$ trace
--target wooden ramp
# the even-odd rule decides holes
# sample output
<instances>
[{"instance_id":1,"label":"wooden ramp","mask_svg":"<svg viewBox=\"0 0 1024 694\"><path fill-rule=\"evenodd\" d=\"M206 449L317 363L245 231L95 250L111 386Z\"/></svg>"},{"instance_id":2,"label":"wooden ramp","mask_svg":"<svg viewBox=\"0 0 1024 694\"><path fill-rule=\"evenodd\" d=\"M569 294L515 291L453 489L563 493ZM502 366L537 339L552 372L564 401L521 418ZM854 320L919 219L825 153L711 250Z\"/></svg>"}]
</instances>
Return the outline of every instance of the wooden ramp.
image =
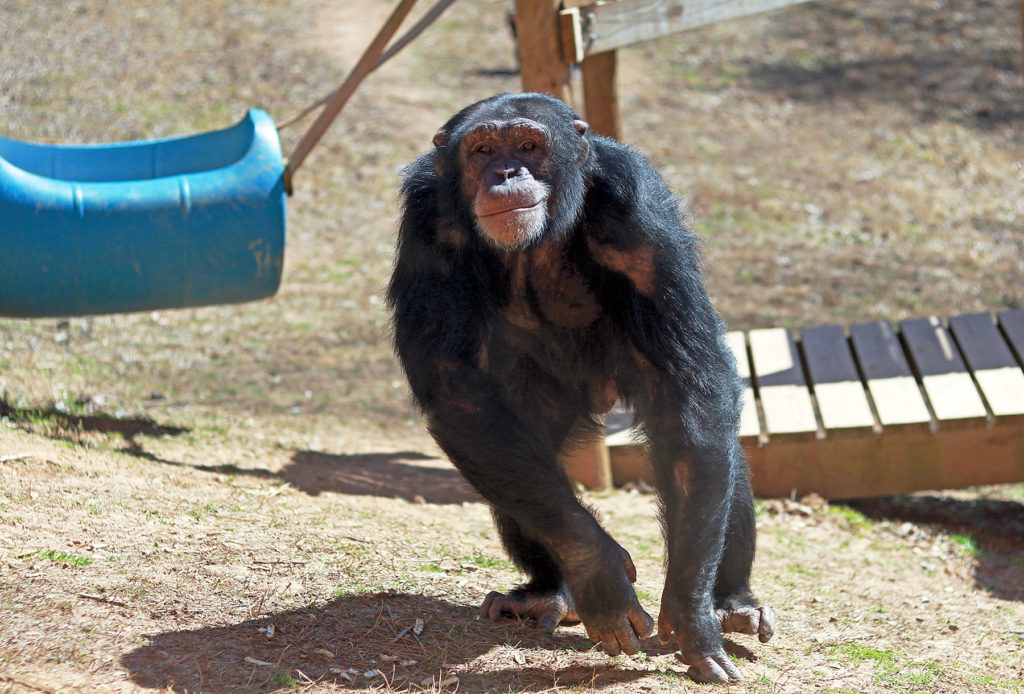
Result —
<instances>
[{"instance_id":1,"label":"wooden ramp","mask_svg":"<svg viewBox=\"0 0 1024 694\"><path fill-rule=\"evenodd\" d=\"M729 333L728 340L746 384L740 437L750 463L755 494L765 498L816 493L826 498L849 498L1024 481L1024 310L1006 310L994 315L983 313L956 316L945 322L935 317L902 321L895 329L887 320L849 326L830 325L793 330L778 328ZM612 412L607 440L612 480L617 486L636 479L652 480L644 447L638 444L628 412Z\"/></svg>"}]
</instances>

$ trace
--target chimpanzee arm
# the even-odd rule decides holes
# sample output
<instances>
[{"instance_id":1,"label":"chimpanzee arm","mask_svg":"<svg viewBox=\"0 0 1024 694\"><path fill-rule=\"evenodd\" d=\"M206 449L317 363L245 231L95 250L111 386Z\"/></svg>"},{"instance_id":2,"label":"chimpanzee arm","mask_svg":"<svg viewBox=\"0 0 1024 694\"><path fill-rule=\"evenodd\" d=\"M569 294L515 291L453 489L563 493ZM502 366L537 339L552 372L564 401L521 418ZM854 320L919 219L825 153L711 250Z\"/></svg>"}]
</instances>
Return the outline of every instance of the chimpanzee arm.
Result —
<instances>
[{"instance_id":1,"label":"chimpanzee arm","mask_svg":"<svg viewBox=\"0 0 1024 694\"><path fill-rule=\"evenodd\" d=\"M622 368L619 378L620 391L631 401L650 444L655 477L661 499L668 557L667 576L659 622L659 636L666 642L675 632L684 660L698 670L698 678L723 682L740 676L723 651L714 593L738 477L747 473L737 439L739 389L734 362L722 339L723 327L704 290L697 238L682 224L677 202L655 170L637 154L607 140L596 140L595 148L603 173L588 197L587 245L593 260L618 280L616 298L604 298L617 308L616 325L633 349L632 363Z\"/></svg>"}]
</instances>

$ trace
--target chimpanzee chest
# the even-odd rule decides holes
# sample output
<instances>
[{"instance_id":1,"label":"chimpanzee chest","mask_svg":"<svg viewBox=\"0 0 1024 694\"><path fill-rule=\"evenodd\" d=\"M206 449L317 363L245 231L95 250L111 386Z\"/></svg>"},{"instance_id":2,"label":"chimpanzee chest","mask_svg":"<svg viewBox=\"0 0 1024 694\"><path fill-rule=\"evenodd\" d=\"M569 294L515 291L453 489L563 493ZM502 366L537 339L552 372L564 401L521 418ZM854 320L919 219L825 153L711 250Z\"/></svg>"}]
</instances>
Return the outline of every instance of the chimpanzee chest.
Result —
<instances>
[{"instance_id":1,"label":"chimpanzee chest","mask_svg":"<svg viewBox=\"0 0 1024 694\"><path fill-rule=\"evenodd\" d=\"M509 303L505 313L507 319L518 327L534 330L547 326L562 328L585 328L595 323L601 315L601 307L585 276L568 257L564 246L548 243L515 254L509 258Z\"/></svg>"}]
</instances>

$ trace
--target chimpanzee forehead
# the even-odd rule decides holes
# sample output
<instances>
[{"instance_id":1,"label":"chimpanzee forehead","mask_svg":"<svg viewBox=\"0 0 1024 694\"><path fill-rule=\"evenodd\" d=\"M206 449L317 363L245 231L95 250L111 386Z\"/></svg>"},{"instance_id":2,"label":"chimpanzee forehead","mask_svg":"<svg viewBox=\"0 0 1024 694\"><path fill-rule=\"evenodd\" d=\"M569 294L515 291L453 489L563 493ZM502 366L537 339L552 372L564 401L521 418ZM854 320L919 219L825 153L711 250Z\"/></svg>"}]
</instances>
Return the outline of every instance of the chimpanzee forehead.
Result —
<instances>
[{"instance_id":1,"label":"chimpanzee forehead","mask_svg":"<svg viewBox=\"0 0 1024 694\"><path fill-rule=\"evenodd\" d=\"M526 138L535 138L548 141L550 135L549 130L546 126L536 121L526 118L513 118L506 120L492 120L476 123L462 137L463 141L476 141L489 138L509 138L513 139Z\"/></svg>"}]
</instances>

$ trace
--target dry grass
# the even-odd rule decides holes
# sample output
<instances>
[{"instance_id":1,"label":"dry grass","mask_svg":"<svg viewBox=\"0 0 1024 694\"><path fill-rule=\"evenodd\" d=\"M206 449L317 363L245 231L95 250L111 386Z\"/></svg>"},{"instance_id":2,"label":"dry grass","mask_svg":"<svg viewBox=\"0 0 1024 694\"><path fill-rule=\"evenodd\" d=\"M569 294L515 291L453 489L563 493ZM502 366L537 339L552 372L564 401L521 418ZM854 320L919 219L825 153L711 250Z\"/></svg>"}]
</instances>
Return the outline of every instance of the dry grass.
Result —
<instances>
[{"instance_id":1,"label":"dry grass","mask_svg":"<svg viewBox=\"0 0 1024 694\"><path fill-rule=\"evenodd\" d=\"M274 300L248 305L57 321L0 321L0 692L61 691L521 691L695 691L670 651L651 641L643 658L605 658L576 626L549 637L521 624L477 622L473 608L487 591L517 582L494 537L487 510L436 452L407 403L407 389L391 353L381 295L391 259L398 175L450 112L469 101L518 86L501 3L463 1L407 52L370 79L299 175L290 207L284 287ZM628 138L663 168L670 183L689 198L696 225L705 236L710 287L732 328L898 318L1024 305L1024 165L1018 2L857 3L835 0L718 26L622 51L622 94ZM732 692L1002 692L1023 690L1024 491L1008 486L859 507L771 502L761 505L756 591L780 612L781 632L765 647L738 636L731 647L748 679ZM191 132L227 124L255 105L283 119L336 83L390 9L385 0L171 3L44 3L15 0L0 5L0 134L24 139L99 142ZM638 563L640 600L655 612L662 587L661 547L650 496L618 492L591 500ZM299 135L283 133L286 151Z\"/></svg>"}]
</instances>

